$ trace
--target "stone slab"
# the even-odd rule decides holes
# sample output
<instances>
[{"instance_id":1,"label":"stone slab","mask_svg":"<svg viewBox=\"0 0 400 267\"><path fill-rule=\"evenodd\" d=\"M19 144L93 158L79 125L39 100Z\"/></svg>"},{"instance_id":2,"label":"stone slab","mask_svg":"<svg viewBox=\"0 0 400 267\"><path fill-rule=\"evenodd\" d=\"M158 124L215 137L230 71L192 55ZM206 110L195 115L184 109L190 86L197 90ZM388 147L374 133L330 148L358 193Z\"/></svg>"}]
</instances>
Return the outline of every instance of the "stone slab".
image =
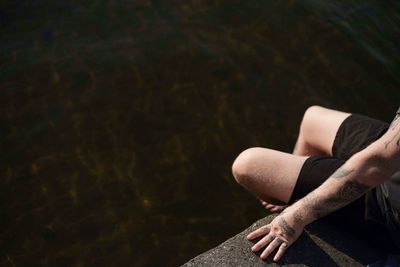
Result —
<instances>
[{"instance_id":1,"label":"stone slab","mask_svg":"<svg viewBox=\"0 0 400 267\"><path fill-rule=\"evenodd\" d=\"M245 237L249 232L271 221L276 215L270 215L256 222L244 231L229 239L220 245L196 257L183 265L184 267L201 266L322 266L326 267L333 266L365 266L385 258L385 254L377 248L367 244L353 236L346 234L323 221L318 221L308 226L305 231L300 237L288 250L278 263L273 262L270 256L265 262L259 258L260 253L256 254L249 249L255 241L248 241Z\"/></svg>"}]
</instances>

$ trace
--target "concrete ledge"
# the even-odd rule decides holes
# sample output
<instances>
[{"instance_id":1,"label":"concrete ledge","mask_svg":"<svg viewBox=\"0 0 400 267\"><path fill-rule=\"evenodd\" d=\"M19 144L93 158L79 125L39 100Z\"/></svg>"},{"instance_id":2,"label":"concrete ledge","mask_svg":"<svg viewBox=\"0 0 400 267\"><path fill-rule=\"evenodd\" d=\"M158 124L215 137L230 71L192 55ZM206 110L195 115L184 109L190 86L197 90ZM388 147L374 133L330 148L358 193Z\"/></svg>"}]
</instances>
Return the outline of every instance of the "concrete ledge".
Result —
<instances>
[{"instance_id":1,"label":"concrete ledge","mask_svg":"<svg viewBox=\"0 0 400 267\"><path fill-rule=\"evenodd\" d=\"M316 222L308 226L306 230L300 237L288 250L279 263L274 263L269 257L266 261L262 261L258 256L261 254L254 254L250 249L253 242L246 240L245 236L251 231L262 225L270 222L276 215L271 215L256 222L251 226L242 232L226 241L220 245L196 257L183 265L184 267L199 266L322 266L326 267L333 266L364 266L385 258L386 255L378 249L364 243L354 237L344 233L328 224L321 221Z\"/></svg>"}]
</instances>

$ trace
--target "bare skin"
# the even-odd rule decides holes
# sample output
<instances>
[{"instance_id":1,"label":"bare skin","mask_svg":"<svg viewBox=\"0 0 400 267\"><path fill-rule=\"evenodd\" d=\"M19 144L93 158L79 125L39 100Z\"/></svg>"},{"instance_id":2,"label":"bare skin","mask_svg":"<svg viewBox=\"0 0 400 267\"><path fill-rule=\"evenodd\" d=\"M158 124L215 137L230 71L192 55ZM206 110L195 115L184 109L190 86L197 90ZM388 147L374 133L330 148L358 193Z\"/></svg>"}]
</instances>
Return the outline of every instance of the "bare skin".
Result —
<instances>
[{"instance_id":1,"label":"bare skin","mask_svg":"<svg viewBox=\"0 0 400 267\"><path fill-rule=\"evenodd\" d=\"M277 175L269 170L262 173L261 177L274 177L275 181L270 189L265 189L266 192L258 193L258 189L254 189L255 185L242 185L252 193L258 197L262 205L268 210L272 212L281 212L287 207L287 203L295 185L298 174L307 156L314 155L329 156L333 155L331 150L336 133L341 123L351 114L316 106L312 106L306 110L300 126L299 135L292 155L282 157L282 153L271 153L271 151L257 151L257 157L263 162L271 162L270 158L274 158L274 165L278 164L286 170L290 169L292 172L281 173L281 175ZM260 181L258 188L264 188L260 185L268 184L268 179L264 178L258 178ZM233 167L234 176L240 184L243 184L237 176ZM271 200L269 191L274 191L274 196ZM283 164L275 159L280 158L286 162ZM283 181L288 184L284 187L280 185ZM284 190L283 194L276 195L277 192L282 192L282 188Z\"/></svg>"},{"instance_id":2,"label":"bare skin","mask_svg":"<svg viewBox=\"0 0 400 267\"><path fill-rule=\"evenodd\" d=\"M311 106L306 111L304 115L300 126L299 135L293 151L293 155L304 156L318 155L323 156L332 156L332 147L337 131L344 120L352 114L317 106Z\"/></svg>"},{"instance_id":3,"label":"bare skin","mask_svg":"<svg viewBox=\"0 0 400 267\"><path fill-rule=\"evenodd\" d=\"M260 200L261 203L264 207L265 208L270 211L275 213L276 212L280 212L284 210L287 206L288 205L275 205L262 200Z\"/></svg>"},{"instance_id":4,"label":"bare skin","mask_svg":"<svg viewBox=\"0 0 400 267\"><path fill-rule=\"evenodd\" d=\"M249 234L247 238L251 240L260 237L264 237L252 247L253 252L265 248L261 255L261 259L266 259L273 251L277 250L273 260L277 261L282 257L290 245L297 240L306 225L342 207L356 199L369 190L388 179L395 173L400 170L400 117L396 116L389 129L382 137L363 150L353 156L320 186L306 196L287 208L269 224L258 229Z\"/></svg>"},{"instance_id":5,"label":"bare skin","mask_svg":"<svg viewBox=\"0 0 400 267\"><path fill-rule=\"evenodd\" d=\"M273 205L284 205L289 202L293 189L302 166L307 157L303 156L295 156L291 154L265 148L255 147L243 151L236 159L232 167L233 174L238 183L240 184L259 199Z\"/></svg>"}]
</instances>

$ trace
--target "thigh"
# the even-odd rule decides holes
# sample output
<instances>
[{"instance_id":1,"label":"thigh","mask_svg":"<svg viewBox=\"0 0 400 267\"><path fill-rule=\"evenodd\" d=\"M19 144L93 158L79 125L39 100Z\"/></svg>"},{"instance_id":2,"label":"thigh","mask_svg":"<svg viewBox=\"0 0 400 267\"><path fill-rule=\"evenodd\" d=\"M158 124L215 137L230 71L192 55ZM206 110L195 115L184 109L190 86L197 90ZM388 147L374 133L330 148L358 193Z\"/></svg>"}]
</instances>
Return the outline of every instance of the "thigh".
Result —
<instances>
[{"instance_id":1,"label":"thigh","mask_svg":"<svg viewBox=\"0 0 400 267\"><path fill-rule=\"evenodd\" d=\"M341 166L345 163L345 160L328 156L312 156L306 159L301 169L292 194L290 198L289 204L290 204L302 198L315 189L321 185L327 179Z\"/></svg>"},{"instance_id":2,"label":"thigh","mask_svg":"<svg viewBox=\"0 0 400 267\"><path fill-rule=\"evenodd\" d=\"M255 147L243 151L236 159L233 164L232 169L233 174L236 180L249 191L255 195L260 199L271 203L280 204L288 202L304 162L308 158L303 156L298 156L266 148Z\"/></svg>"},{"instance_id":3,"label":"thigh","mask_svg":"<svg viewBox=\"0 0 400 267\"><path fill-rule=\"evenodd\" d=\"M303 142L312 147L314 151L321 151L316 155L327 155L332 156L332 147L337 133L340 126L345 119L352 114L339 111L318 106L313 106L308 108L304 115L300 130L299 141Z\"/></svg>"}]
</instances>

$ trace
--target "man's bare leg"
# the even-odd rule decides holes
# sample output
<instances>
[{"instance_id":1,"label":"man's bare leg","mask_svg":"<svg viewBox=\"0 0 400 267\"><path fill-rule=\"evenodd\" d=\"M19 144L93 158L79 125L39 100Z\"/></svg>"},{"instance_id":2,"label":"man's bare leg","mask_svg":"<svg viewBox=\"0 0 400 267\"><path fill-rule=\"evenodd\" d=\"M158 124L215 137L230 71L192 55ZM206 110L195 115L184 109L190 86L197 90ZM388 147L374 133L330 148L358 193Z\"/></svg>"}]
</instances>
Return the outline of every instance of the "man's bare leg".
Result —
<instances>
[{"instance_id":1,"label":"man's bare leg","mask_svg":"<svg viewBox=\"0 0 400 267\"><path fill-rule=\"evenodd\" d=\"M332 146L338 130L343 121L352 114L317 106L311 106L306 110L301 123L298 138L293 153L294 155L305 156L318 155L322 156L325 155L332 156ZM283 210L287 206L283 205L275 205L261 200L262 205L267 209L273 212L278 212Z\"/></svg>"},{"instance_id":2,"label":"man's bare leg","mask_svg":"<svg viewBox=\"0 0 400 267\"><path fill-rule=\"evenodd\" d=\"M337 132L342 122L351 114L316 106L312 106L306 110L300 128L299 134L293 155L273 150L267 149L255 148L247 150L240 155L235 161L232 168L236 180L248 190L259 198L263 206L273 212L278 212L284 209L292 193L302 166L307 156L314 155L332 155L332 146ZM262 168L257 167L257 164L263 165ZM277 169L282 171L275 171Z\"/></svg>"},{"instance_id":3,"label":"man's bare leg","mask_svg":"<svg viewBox=\"0 0 400 267\"><path fill-rule=\"evenodd\" d=\"M270 149L256 147L258 148L251 148L244 151L237 157L232 167L232 171L236 181L261 200L272 204L276 204L280 205L288 203L302 166L307 157L303 156L298 156Z\"/></svg>"},{"instance_id":4,"label":"man's bare leg","mask_svg":"<svg viewBox=\"0 0 400 267\"><path fill-rule=\"evenodd\" d=\"M332 147L338 130L343 121L352 114L317 106L311 106L305 112L301 123L298 138L293 153L295 155L305 156L318 155L323 155L332 156Z\"/></svg>"},{"instance_id":5,"label":"man's bare leg","mask_svg":"<svg viewBox=\"0 0 400 267\"><path fill-rule=\"evenodd\" d=\"M264 207L266 209L270 211L275 213L276 212L281 212L283 210L288 206L286 205L275 205L262 200L260 201L261 203Z\"/></svg>"}]
</instances>

